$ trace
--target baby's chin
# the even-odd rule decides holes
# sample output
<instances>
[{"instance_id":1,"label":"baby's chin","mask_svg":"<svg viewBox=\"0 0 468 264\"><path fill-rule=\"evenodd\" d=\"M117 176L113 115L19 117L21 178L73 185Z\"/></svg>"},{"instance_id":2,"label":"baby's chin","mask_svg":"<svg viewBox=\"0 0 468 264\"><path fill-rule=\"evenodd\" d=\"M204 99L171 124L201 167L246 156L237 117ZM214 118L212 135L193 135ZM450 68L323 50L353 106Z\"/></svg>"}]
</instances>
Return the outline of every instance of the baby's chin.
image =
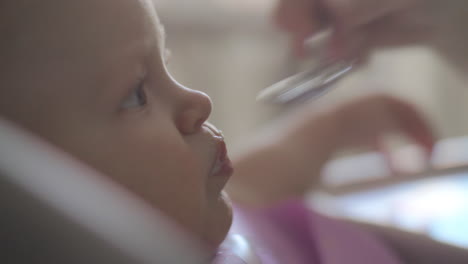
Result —
<instances>
[{"instance_id":1,"label":"baby's chin","mask_svg":"<svg viewBox=\"0 0 468 264\"><path fill-rule=\"evenodd\" d=\"M227 194L223 191L220 196L220 197L214 206L211 214L206 222L205 234L203 239L211 250L216 250L226 237L230 229L232 222L233 217L231 203L229 198Z\"/></svg>"}]
</instances>

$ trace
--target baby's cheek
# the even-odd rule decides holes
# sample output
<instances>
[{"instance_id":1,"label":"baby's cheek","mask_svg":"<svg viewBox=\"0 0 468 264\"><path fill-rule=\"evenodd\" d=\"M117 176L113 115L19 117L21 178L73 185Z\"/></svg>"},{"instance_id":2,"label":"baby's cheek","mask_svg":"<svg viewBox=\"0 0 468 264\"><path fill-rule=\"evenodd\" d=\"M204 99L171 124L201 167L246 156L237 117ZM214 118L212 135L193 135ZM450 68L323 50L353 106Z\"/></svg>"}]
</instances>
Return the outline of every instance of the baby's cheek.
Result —
<instances>
[{"instance_id":1,"label":"baby's cheek","mask_svg":"<svg viewBox=\"0 0 468 264\"><path fill-rule=\"evenodd\" d=\"M152 202L155 206L164 211L178 222L185 228L198 236L201 234L203 223L204 214L206 214L207 203L206 190L206 175L203 174L199 163L196 157L189 155L187 151L172 145L167 148L166 154L159 154L153 157L151 169L153 177L157 177L156 183L151 187L153 192L160 193L151 195Z\"/></svg>"},{"instance_id":2,"label":"baby's cheek","mask_svg":"<svg viewBox=\"0 0 468 264\"><path fill-rule=\"evenodd\" d=\"M198 237L203 237L205 216L207 213L206 178L199 160L196 154L182 142L170 137L156 133L130 133L123 135L115 132L99 133L86 133L82 129L80 133L71 133L59 144L66 150L142 198L155 208L163 212L173 219L184 229Z\"/></svg>"}]
</instances>

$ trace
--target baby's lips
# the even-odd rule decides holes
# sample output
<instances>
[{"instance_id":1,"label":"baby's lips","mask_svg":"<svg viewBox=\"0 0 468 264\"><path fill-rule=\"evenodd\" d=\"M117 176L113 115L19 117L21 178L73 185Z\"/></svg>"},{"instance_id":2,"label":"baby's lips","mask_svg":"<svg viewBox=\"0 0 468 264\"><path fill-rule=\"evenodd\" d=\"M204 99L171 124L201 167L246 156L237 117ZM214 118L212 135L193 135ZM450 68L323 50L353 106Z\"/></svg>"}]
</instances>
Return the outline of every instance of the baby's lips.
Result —
<instances>
[{"instance_id":1,"label":"baby's lips","mask_svg":"<svg viewBox=\"0 0 468 264\"><path fill-rule=\"evenodd\" d=\"M215 137L219 138L220 140L224 141L224 135L223 135L221 130L217 129L214 125L208 122L206 122L202 125L207 128L210 133Z\"/></svg>"},{"instance_id":2,"label":"baby's lips","mask_svg":"<svg viewBox=\"0 0 468 264\"><path fill-rule=\"evenodd\" d=\"M213 175L217 175L219 174L224 175L228 175L232 174L232 165L227 153L227 149L222 132L213 125L207 122L203 124L203 125L213 137L215 141L216 147L216 155L212 166L211 173Z\"/></svg>"}]
</instances>

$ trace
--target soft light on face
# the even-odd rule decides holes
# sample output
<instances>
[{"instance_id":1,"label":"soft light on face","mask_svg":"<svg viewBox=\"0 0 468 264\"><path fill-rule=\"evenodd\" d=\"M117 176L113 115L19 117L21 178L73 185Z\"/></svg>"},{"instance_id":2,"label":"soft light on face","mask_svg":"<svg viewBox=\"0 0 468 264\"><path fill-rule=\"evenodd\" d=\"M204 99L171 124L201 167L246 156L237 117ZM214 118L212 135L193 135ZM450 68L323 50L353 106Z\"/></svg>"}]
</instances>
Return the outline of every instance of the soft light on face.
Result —
<instances>
[{"instance_id":1,"label":"soft light on face","mask_svg":"<svg viewBox=\"0 0 468 264\"><path fill-rule=\"evenodd\" d=\"M161 28L151 1L137 0L46 0L30 9L24 3L21 9L15 9L15 0L9 0L6 6L13 11L22 12L22 18L12 23L17 29L14 38L6 40L8 52L4 52L4 62L8 62L8 67L1 67L0 87L9 87L1 90L0 99L2 114L39 134L105 173L172 217L183 226L212 245L216 245L222 241L228 230L231 222L231 212L221 191L230 175L212 175L212 169L219 158L220 142L215 132L204 124L211 111L211 102L205 94L182 86L172 79L165 68L164 43Z\"/></svg>"}]
</instances>

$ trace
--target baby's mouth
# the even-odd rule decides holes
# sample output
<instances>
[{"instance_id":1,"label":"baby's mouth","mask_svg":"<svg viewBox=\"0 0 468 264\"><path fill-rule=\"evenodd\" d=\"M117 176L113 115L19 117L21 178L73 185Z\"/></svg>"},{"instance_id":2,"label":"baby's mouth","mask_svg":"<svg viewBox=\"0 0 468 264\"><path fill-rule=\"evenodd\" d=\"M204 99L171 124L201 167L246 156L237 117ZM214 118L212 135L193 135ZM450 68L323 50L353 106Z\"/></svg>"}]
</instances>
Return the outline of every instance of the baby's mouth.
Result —
<instances>
[{"instance_id":1,"label":"baby's mouth","mask_svg":"<svg viewBox=\"0 0 468 264\"><path fill-rule=\"evenodd\" d=\"M217 158L210 174L215 176L218 175L223 176L221 175L229 176L232 174L233 170L231 162L228 156L227 155L227 150L226 145L224 141L219 142L219 146Z\"/></svg>"},{"instance_id":2,"label":"baby's mouth","mask_svg":"<svg viewBox=\"0 0 468 264\"><path fill-rule=\"evenodd\" d=\"M208 122L206 122L202 125L207 128L214 137L219 137L220 139L220 140L224 141L224 137L221 131L218 129L212 124Z\"/></svg>"},{"instance_id":3,"label":"baby's mouth","mask_svg":"<svg viewBox=\"0 0 468 264\"><path fill-rule=\"evenodd\" d=\"M232 164L229 158L227 153L227 149L222 132L213 125L209 123L205 123L204 125L214 138L216 142L217 154L213 165L211 169L210 174L212 176L229 178L233 174L233 169Z\"/></svg>"}]
</instances>

